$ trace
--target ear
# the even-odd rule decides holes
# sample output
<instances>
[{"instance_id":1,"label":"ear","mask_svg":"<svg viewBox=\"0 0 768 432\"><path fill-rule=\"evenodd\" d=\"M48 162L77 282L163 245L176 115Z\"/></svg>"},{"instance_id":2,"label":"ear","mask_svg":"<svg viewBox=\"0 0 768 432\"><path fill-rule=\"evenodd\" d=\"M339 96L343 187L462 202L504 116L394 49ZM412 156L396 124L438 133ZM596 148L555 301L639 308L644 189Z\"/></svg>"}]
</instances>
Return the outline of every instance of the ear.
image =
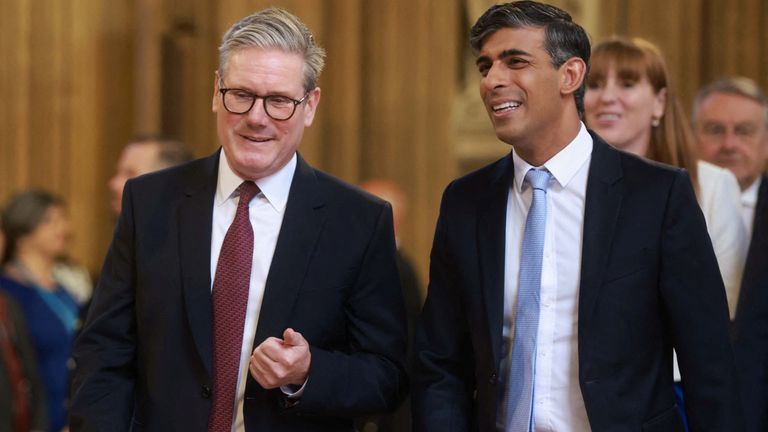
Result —
<instances>
[{"instance_id":1,"label":"ear","mask_svg":"<svg viewBox=\"0 0 768 432\"><path fill-rule=\"evenodd\" d=\"M579 89L582 83L586 78L586 72L587 68L585 62L581 59L577 57L571 57L559 67L560 79L560 91L563 96L571 95Z\"/></svg>"},{"instance_id":2,"label":"ear","mask_svg":"<svg viewBox=\"0 0 768 432\"><path fill-rule=\"evenodd\" d=\"M667 88L663 88L654 96L653 110L653 114L654 118L661 119L665 113L667 94Z\"/></svg>"},{"instance_id":3,"label":"ear","mask_svg":"<svg viewBox=\"0 0 768 432\"><path fill-rule=\"evenodd\" d=\"M319 103L321 95L321 89L317 87L310 91L307 97L305 110L304 111L304 126L309 127L313 122L317 107Z\"/></svg>"},{"instance_id":4,"label":"ear","mask_svg":"<svg viewBox=\"0 0 768 432\"><path fill-rule=\"evenodd\" d=\"M220 76L218 70L216 70L214 76L214 83L213 87L214 89L212 99L212 112L218 112L219 91Z\"/></svg>"}]
</instances>

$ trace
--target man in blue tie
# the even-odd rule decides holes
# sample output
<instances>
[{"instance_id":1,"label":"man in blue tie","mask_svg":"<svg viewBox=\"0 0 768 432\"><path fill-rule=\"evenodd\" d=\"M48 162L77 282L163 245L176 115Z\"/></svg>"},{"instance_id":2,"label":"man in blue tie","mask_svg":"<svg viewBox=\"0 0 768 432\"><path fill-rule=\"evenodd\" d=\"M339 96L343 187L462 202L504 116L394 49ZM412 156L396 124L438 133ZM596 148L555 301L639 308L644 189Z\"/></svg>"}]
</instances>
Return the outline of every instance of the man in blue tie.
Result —
<instances>
[{"instance_id":1,"label":"man in blue tie","mask_svg":"<svg viewBox=\"0 0 768 432\"><path fill-rule=\"evenodd\" d=\"M737 399L725 293L709 237L688 176L683 170L652 163L611 148L580 121L591 45L585 32L563 10L529 0L491 6L471 29L470 38L480 76L480 94L499 140L512 146L509 156L452 182L444 193L432 251L428 296L416 334L413 388L415 431L683 431L673 392L672 351L676 349L686 388L686 407L692 431L739 431L743 429ZM619 107L607 116L622 117Z\"/></svg>"}]
</instances>

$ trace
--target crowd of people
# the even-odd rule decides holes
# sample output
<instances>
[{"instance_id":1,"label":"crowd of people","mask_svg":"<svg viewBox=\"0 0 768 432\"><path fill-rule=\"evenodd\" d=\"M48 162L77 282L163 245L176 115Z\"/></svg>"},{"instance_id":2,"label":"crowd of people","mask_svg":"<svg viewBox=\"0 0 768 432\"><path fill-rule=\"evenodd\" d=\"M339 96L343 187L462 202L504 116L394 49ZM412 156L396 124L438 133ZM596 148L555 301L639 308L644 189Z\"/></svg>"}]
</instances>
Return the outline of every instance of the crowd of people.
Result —
<instances>
[{"instance_id":1,"label":"crowd of people","mask_svg":"<svg viewBox=\"0 0 768 432\"><path fill-rule=\"evenodd\" d=\"M660 49L647 39L612 37L592 45L584 30L560 9L530 0L491 6L472 27L469 42L476 56L480 94L498 139L511 147L509 155L446 186L432 248L428 292L423 307L414 268L398 247L398 228L408 201L397 184L379 179L353 187L310 166L297 152L304 129L311 125L322 95L317 83L326 58L308 28L292 14L274 7L245 17L224 33L212 99L221 149L198 161L181 142L161 137L139 137L124 148L109 186L116 219L114 237L97 284L68 255L70 228L64 199L42 188L19 191L2 204L0 223L0 431L206 430L211 431L552 431L625 430L761 432L768 428L768 99L753 79L729 76L701 87L687 115Z\"/></svg>"}]
</instances>

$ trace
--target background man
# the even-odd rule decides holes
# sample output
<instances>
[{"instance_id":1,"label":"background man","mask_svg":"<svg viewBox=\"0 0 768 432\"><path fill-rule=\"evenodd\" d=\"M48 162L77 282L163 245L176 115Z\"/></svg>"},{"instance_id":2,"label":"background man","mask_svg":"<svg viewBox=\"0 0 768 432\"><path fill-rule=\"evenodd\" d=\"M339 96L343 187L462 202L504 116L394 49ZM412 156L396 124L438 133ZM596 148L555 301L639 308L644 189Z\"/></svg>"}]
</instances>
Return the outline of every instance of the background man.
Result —
<instances>
[{"instance_id":1,"label":"background man","mask_svg":"<svg viewBox=\"0 0 768 432\"><path fill-rule=\"evenodd\" d=\"M118 161L115 174L110 180L108 184L112 197L111 205L116 215L120 214L123 189L127 180L141 175L187 162L194 157L185 144L179 141L160 137L152 137L148 136L135 139L125 146Z\"/></svg>"},{"instance_id":2,"label":"background man","mask_svg":"<svg viewBox=\"0 0 768 432\"><path fill-rule=\"evenodd\" d=\"M768 264L768 182L764 173L766 160L768 156L768 99L755 82L746 78L736 77L719 80L702 88L695 99L693 111L693 122L701 158L729 169L736 175L741 187L742 217L750 236L750 241L734 323L734 343L746 420L749 431L764 431L768 429Z\"/></svg>"},{"instance_id":3,"label":"background man","mask_svg":"<svg viewBox=\"0 0 768 432\"><path fill-rule=\"evenodd\" d=\"M206 158L126 182L123 208L88 318L76 345L71 416L71 430L125 431L131 428L152 431L351 431L354 417L392 411L406 389L404 307L397 274L391 206L309 166L296 152L305 128L311 125L322 93L316 83L324 62L324 51L316 45L310 31L294 16L280 9L268 9L240 20L225 33L213 85L212 109L216 113L218 138L223 149Z\"/></svg>"},{"instance_id":4,"label":"background man","mask_svg":"<svg viewBox=\"0 0 768 432\"><path fill-rule=\"evenodd\" d=\"M659 166L614 149L586 129L580 119L590 48L587 34L562 10L534 2L523 1L493 6L473 25L470 38L480 75L480 94L499 139L512 146L511 155L451 183L444 193L432 251L429 290L416 337L414 383L414 426L418 431L648 430L683 431L674 398L671 349L676 348L685 384L691 430L742 430L737 404L733 360L727 332L728 315L723 285L705 224L688 177L682 170Z\"/></svg>"},{"instance_id":5,"label":"background man","mask_svg":"<svg viewBox=\"0 0 768 432\"><path fill-rule=\"evenodd\" d=\"M399 247L402 232L401 227L403 222L408 216L408 198L404 190L394 180L384 179L370 179L359 185L365 190L385 200L391 204L392 208L396 242L398 246L396 258L405 305L408 333L408 358L412 357L412 345L415 326L422 304L421 284L414 265L409 258ZM412 419L410 405L410 401L407 397L402 405L392 415L377 417L361 418L356 423L357 429L361 432L411 432Z\"/></svg>"}]
</instances>

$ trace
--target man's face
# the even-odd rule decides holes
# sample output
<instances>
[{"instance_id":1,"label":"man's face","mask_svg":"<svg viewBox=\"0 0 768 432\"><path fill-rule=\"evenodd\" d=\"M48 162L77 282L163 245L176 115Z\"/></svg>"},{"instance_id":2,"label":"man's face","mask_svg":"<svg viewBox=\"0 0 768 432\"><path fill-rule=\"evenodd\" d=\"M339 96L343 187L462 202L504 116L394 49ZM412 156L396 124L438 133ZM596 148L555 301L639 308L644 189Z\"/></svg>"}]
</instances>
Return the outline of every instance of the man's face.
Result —
<instances>
[{"instance_id":1,"label":"man's face","mask_svg":"<svg viewBox=\"0 0 768 432\"><path fill-rule=\"evenodd\" d=\"M551 65L551 58L544 48L545 33L543 28L522 27L520 28L503 28L488 36L482 46L477 62L478 69L481 73L480 94L499 139L513 145L517 149L536 144L549 135L548 129L557 128L563 113L563 103L560 91L560 72Z\"/></svg>"},{"instance_id":2,"label":"man's face","mask_svg":"<svg viewBox=\"0 0 768 432\"><path fill-rule=\"evenodd\" d=\"M768 132L766 128L764 109L759 103L741 95L726 93L713 93L704 99L700 104L694 120L694 127L701 159L731 170L737 178L743 191L750 186L763 172L768 150Z\"/></svg>"},{"instance_id":3,"label":"man's face","mask_svg":"<svg viewBox=\"0 0 768 432\"><path fill-rule=\"evenodd\" d=\"M119 214L121 210L122 195L125 183L130 179L159 169L159 150L157 146L151 143L133 143L125 147L118 162L116 173L110 180L108 185L112 195L112 200L111 204L115 213Z\"/></svg>"},{"instance_id":4,"label":"man's face","mask_svg":"<svg viewBox=\"0 0 768 432\"><path fill-rule=\"evenodd\" d=\"M217 133L231 169L242 178L253 180L271 175L283 167L292 157L299 145L305 128L311 125L320 96L320 88L311 89L306 100L297 106L293 116L287 120L274 120L265 113L263 99L258 98L249 112L242 114L232 114L225 109L219 89L218 73L214 84L213 109L217 117ZM304 97L303 76L304 60L301 55L274 49L246 48L234 52L228 61L223 79L223 87L241 89L260 96L280 95L299 100Z\"/></svg>"}]
</instances>

